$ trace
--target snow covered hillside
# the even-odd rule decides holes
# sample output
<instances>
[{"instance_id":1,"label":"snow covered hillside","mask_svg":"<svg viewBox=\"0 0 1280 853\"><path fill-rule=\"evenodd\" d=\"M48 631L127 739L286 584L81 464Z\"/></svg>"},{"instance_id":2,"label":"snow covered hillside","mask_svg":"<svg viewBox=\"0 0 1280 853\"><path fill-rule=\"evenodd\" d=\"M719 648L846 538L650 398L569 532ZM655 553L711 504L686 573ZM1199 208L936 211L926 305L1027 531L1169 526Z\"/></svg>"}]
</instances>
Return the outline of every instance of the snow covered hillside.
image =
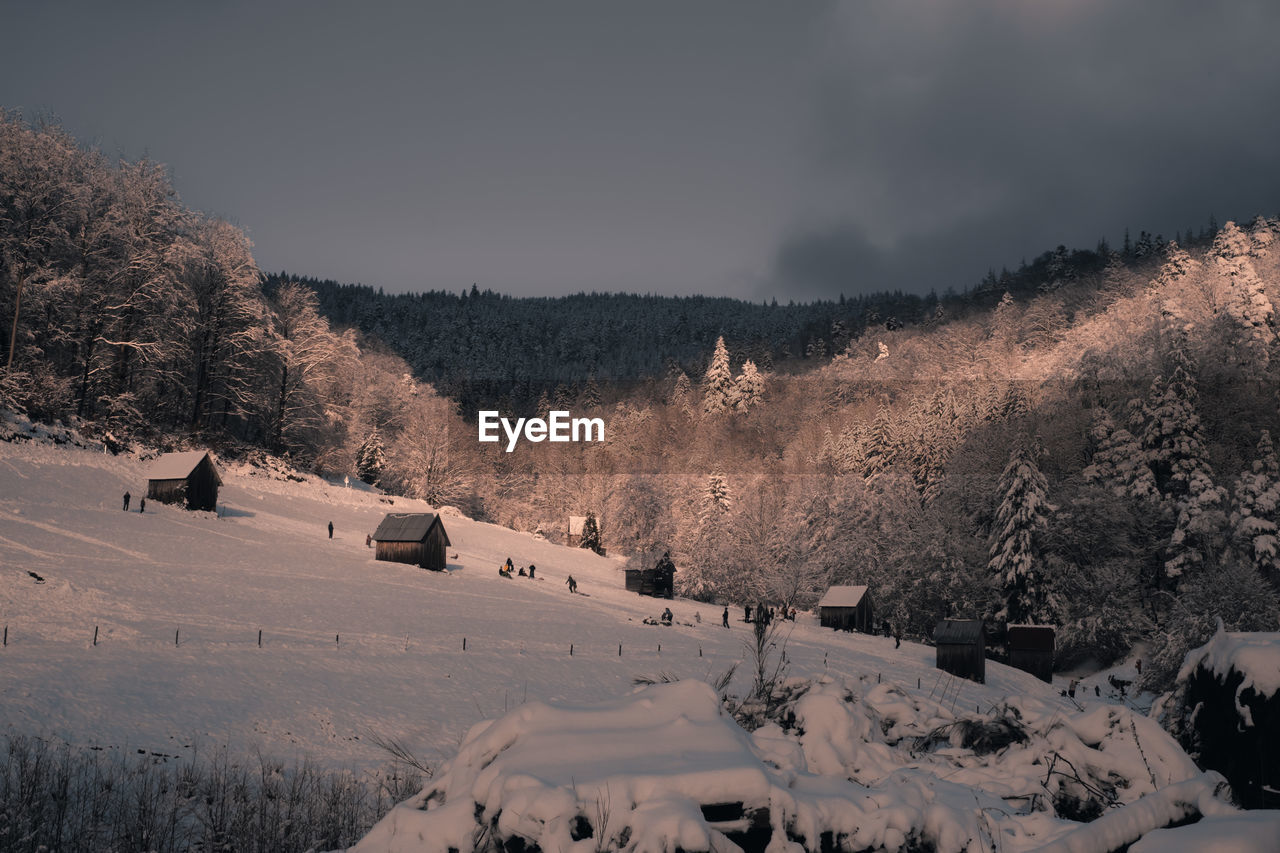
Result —
<instances>
[{"instance_id":1,"label":"snow covered hillside","mask_svg":"<svg viewBox=\"0 0 1280 853\"><path fill-rule=\"evenodd\" d=\"M327 766L369 767L386 760L367 734L394 735L430 761L452 754L470 726L528 700L586 702L618 696L638 674L706 678L742 659L749 627L734 608L729 631L721 627L718 607L674 600L675 627L645 625L664 603L625 592L619 563L578 549L566 549L525 534L447 514L450 566L447 575L375 560L364 539L388 510L428 510L424 504L315 480L286 481L246 467L223 467L222 517L150 503L143 514L121 511L122 493L145 494L145 461L96 451L29 443L0 443L0 621L9 628L0 693L0 717L14 731L55 735L76 743L180 754L193 738L288 756L305 753ZM914 693L946 695L956 709L990 706L1008 694L1066 703L1050 687L1019 671L991 664L986 685L940 683L931 647L826 631L802 613L786 645L791 675L837 674L893 684ZM510 556L517 565L537 564L538 580L499 578L497 565ZM581 592L571 596L564 582L572 572ZM742 667L736 686L745 691L750 679Z\"/></svg>"},{"instance_id":2,"label":"snow covered hillside","mask_svg":"<svg viewBox=\"0 0 1280 853\"><path fill-rule=\"evenodd\" d=\"M393 811L359 849L417 849L409 835L473 840L491 832L546 832L544 849L593 849L607 837L585 842L591 796L616 795L613 843L663 847L682 837L717 850L721 838L830 837L889 849L923 840L946 849L1030 848L1081 830L1060 812L1098 789L1118 806L1169 789L1145 811L1156 816L1230 813L1183 752L1150 720L1087 693L1073 702L1028 674L989 662L985 686L940 675L929 646L824 630L807 614L784 626L790 692L786 730L772 723L748 736L723 713L711 690L692 681L711 678L745 659L750 632L736 607L725 630L719 608L676 599L673 627L645 623L667 603L624 592L620 562L442 511L452 544L446 574L375 561L365 539L387 511L429 510L419 502L247 465L224 466L218 513L193 513L154 503L138 513L148 463L138 458L34 441L0 443L0 620L6 631L0 713L8 734L45 736L90 747L181 760L206 743L360 771L387 764L389 756L374 740L394 739L444 770L418 798ZM1131 818L1083 825L1110 838L1137 836ZM538 566L537 579L499 577L496 568L506 559ZM636 676L687 681L632 695ZM752 674L741 665L729 690L747 694ZM121 511L123 492L132 492L135 511Z\"/></svg>"}]
</instances>

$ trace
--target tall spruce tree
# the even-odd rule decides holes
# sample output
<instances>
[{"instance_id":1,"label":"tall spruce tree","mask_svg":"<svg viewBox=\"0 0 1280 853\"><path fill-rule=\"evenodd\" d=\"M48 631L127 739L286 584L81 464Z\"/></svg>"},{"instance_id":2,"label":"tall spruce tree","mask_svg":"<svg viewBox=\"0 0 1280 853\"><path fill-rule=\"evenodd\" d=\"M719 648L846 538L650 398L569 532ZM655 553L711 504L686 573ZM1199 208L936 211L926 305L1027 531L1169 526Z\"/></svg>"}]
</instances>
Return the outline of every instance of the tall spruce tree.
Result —
<instances>
[{"instance_id":1,"label":"tall spruce tree","mask_svg":"<svg viewBox=\"0 0 1280 853\"><path fill-rule=\"evenodd\" d=\"M707 415L715 415L725 411L732 405L734 386L733 377L730 369L729 356L723 336L717 339L711 362L702 382L703 398L703 413Z\"/></svg>"},{"instance_id":2,"label":"tall spruce tree","mask_svg":"<svg viewBox=\"0 0 1280 853\"><path fill-rule=\"evenodd\" d=\"M1254 460L1249 470L1241 474L1234 491L1234 505L1230 520L1237 547L1246 564L1252 564L1265 578L1274 579L1280 569L1280 541L1276 538L1280 519L1280 467L1269 432L1264 430L1261 435Z\"/></svg>"},{"instance_id":3,"label":"tall spruce tree","mask_svg":"<svg viewBox=\"0 0 1280 853\"><path fill-rule=\"evenodd\" d=\"M580 545L581 548L590 550L598 554L603 552L600 529L596 518L593 512L589 512L584 521Z\"/></svg>"},{"instance_id":4,"label":"tall spruce tree","mask_svg":"<svg viewBox=\"0 0 1280 853\"><path fill-rule=\"evenodd\" d=\"M375 426L357 451L357 474L362 481L372 485L377 484L386 465L385 448L379 431Z\"/></svg>"},{"instance_id":5,"label":"tall spruce tree","mask_svg":"<svg viewBox=\"0 0 1280 853\"><path fill-rule=\"evenodd\" d=\"M1001 502L996 510L989 552L989 568L1002 594L1004 607L997 617L1007 623L1049 623L1054 621L1052 598L1042 566L1039 540L1054 509L1047 501L1047 482L1035 461L1035 453L1030 442L1019 441L1015 445L1000 480Z\"/></svg>"}]
</instances>

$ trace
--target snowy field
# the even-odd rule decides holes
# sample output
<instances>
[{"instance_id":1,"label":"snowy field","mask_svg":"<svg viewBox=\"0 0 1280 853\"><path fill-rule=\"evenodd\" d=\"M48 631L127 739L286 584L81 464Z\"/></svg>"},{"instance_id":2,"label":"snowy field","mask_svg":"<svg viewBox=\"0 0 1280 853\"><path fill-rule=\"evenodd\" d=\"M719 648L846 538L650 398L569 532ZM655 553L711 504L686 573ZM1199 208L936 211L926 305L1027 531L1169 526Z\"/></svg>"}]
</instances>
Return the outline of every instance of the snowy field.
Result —
<instances>
[{"instance_id":1,"label":"snowy field","mask_svg":"<svg viewBox=\"0 0 1280 853\"><path fill-rule=\"evenodd\" d=\"M545 851L596 849L570 817L619 792L612 832L626 827L632 849L665 849L682 837L688 849L720 849L715 822L698 810L709 801L740 799L773 821L775 834L835 832L888 850L925 836L944 849L1029 850L1054 839L1065 850L1102 850L1116 838L1138 838L1133 809L1117 809L1085 826L1054 817L1047 800L1072 789L1074 774L1111 789L1115 806L1142 800L1149 829L1196 811L1264 836L1280 825L1277 814L1257 814L1246 828L1156 723L1084 688L1073 702L1028 674L988 661L985 686L939 675L930 646L821 629L808 613L786 627L787 676L823 682L793 697L794 732L771 724L749 735L733 724L705 685L655 687L633 697L636 676L709 680L738 663L732 690L744 696L751 687L742 610L733 607L729 630L720 625L720 608L676 599L673 627L644 624L668 603L624 592L620 562L442 511L451 543L446 574L375 561L365 539L387 511L429 511L431 507L369 490L240 465L224 466L218 513L192 513L155 503L138 513L148 463L138 458L39 442L0 442L0 620L8 634L0 655L0 717L7 733L54 738L76 747L152 753L160 760L179 760L209 746L360 771L384 767L390 758L374 741L392 738L443 769L440 777L376 828L360 850L441 850L475 836L477 819L528 838L535 828ZM990 751L964 744L966 719L1015 720L1026 736L1019 744ZM537 564L537 579L499 577L497 567L509 557L519 566ZM1071 761L1071 773L1053 771L1055 754ZM125 490L134 495L131 512L120 510ZM421 806L447 801L452 808L429 812Z\"/></svg>"},{"instance_id":2,"label":"snowy field","mask_svg":"<svg viewBox=\"0 0 1280 853\"><path fill-rule=\"evenodd\" d=\"M121 494L145 495L145 461L37 443L0 443L0 621L9 628L0 693L0 718L13 731L62 737L74 743L178 754L194 740L265 751L283 759L305 754L327 766L372 767L386 761L367 734L393 735L430 761L452 755L470 726L528 700L580 703L613 698L632 689L632 677L664 672L690 679L716 675L744 657L749 630L738 607L731 610L731 630L720 626L721 609L680 599L670 603L678 625L648 626L642 620L660 613L665 603L625 592L619 562L450 514L444 519L452 544L447 575L375 560L364 540L387 511L430 511L425 504L320 481L290 482L234 466L223 469L222 517L149 503L145 514L121 512ZM888 682L914 692L942 694L933 649L907 642L897 651L891 639L831 632L802 613L786 643L791 675L837 674ZM1051 688L1023 672L988 663L988 684L952 684L955 708L990 706L1008 694L1066 703ZM537 580L499 578L496 567L509 556L518 565L537 564ZM735 685L745 691L750 677L740 666ZM565 582L572 572L581 594L570 595Z\"/></svg>"}]
</instances>

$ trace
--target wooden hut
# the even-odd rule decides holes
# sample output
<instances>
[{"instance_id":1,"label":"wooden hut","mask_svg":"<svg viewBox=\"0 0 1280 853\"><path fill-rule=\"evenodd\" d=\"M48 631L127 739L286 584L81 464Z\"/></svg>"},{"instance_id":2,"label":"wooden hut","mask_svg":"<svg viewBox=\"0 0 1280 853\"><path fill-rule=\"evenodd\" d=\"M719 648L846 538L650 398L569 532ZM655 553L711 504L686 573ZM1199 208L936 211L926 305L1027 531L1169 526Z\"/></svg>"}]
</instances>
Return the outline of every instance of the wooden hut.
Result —
<instances>
[{"instance_id":1,"label":"wooden hut","mask_svg":"<svg viewBox=\"0 0 1280 853\"><path fill-rule=\"evenodd\" d=\"M1054 627L1035 625L1008 625L1006 643L1009 653L1010 665L1032 674L1046 682L1051 682L1054 662L1055 632Z\"/></svg>"},{"instance_id":2,"label":"wooden hut","mask_svg":"<svg viewBox=\"0 0 1280 853\"><path fill-rule=\"evenodd\" d=\"M440 571L446 568L446 550L451 544L439 515L434 513L388 513L373 534L376 545L375 559L421 566L427 569Z\"/></svg>"},{"instance_id":3,"label":"wooden hut","mask_svg":"<svg viewBox=\"0 0 1280 853\"><path fill-rule=\"evenodd\" d=\"M625 590L640 594L669 599L673 598L673 585L676 569L668 553L664 554L654 567L649 569L625 569Z\"/></svg>"},{"instance_id":4,"label":"wooden hut","mask_svg":"<svg viewBox=\"0 0 1280 853\"><path fill-rule=\"evenodd\" d=\"M934 634L937 668L956 676L970 679L985 684L985 634L984 623L980 620L944 619L937 624Z\"/></svg>"},{"instance_id":5,"label":"wooden hut","mask_svg":"<svg viewBox=\"0 0 1280 853\"><path fill-rule=\"evenodd\" d=\"M569 516L568 520L567 543L569 547L579 547L581 544L583 532L586 520L586 516Z\"/></svg>"},{"instance_id":6,"label":"wooden hut","mask_svg":"<svg viewBox=\"0 0 1280 853\"><path fill-rule=\"evenodd\" d=\"M856 586L831 586L818 604L821 626L838 630L874 633L872 602L868 587L864 585Z\"/></svg>"},{"instance_id":7,"label":"wooden hut","mask_svg":"<svg viewBox=\"0 0 1280 853\"><path fill-rule=\"evenodd\" d=\"M147 498L167 504L182 503L189 510L214 511L216 507L219 487L221 483L220 476L208 452L199 450L164 454L153 461L147 473L148 481Z\"/></svg>"}]
</instances>

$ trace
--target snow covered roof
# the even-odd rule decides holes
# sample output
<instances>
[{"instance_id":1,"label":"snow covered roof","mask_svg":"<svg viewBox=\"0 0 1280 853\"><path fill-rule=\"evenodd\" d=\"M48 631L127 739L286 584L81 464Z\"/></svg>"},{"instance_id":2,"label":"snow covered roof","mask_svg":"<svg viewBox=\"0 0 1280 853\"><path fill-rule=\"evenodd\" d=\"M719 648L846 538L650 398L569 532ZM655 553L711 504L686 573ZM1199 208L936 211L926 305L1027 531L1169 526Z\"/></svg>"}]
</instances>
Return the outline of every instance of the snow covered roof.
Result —
<instances>
[{"instance_id":1,"label":"snow covered roof","mask_svg":"<svg viewBox=\"0 0 1280 853\"><path fill-rule=\"evenodd\" d=\"M1229 632L1220 629L1207 644L1188 653L1178 677L1179 681L1185 681L1197 667L1202 667L1224 681L1232 670L1240 673L1244 679L1238 690L1251 687L1262 696L1271 696L1280 693L1280 632Z\"/></svg>"},{"instance_id":2,"label":"snow covered roof","mask_svg":"<svg viewBox=\"0 0 1280 853\"><path fill-rule=\"evenodd\" d=\"M819 607L857 607L865 595L868 589L867 585L858 585L856 586L834 586L830 587L819 603Z\"/></svg>"},{"instance_id":3,"label":"snow covered roof","mask_svg":"<svg viewBox=\"0 0 1280 853\"><path fill-rule=\"evenodd\" d=\"M375 541L384 542L420 542L425 538L435 524L440 523L438 514L432 513L388 513L372 536ZM448 545L447 532L445 538Z\"/></svg>"},{"instance_id":4,"label":"snow covered roof","mask_svg":"<svg viewBox=\"0 0 1280 853\"><path fill-rule=\"evenodd\" d=\"M943 619L936 625L934 635L935 644L979 644L984 642L983 624L980 620Z\"/></svg>"},{"instance_id":5,"label":"snow covered roof","mask_svg":"<svg viewBox=\"0 0 1280 853\"><path fill-rule=\"evenodd\" d=\"M198 450L191 451L167 453L160 456L149 467L147 474L148 480L174 480L187 478L200 463L204 457L209 456L207 451Z\"/></svg>"},{"instance_id":6,"label":"snow covered roof","mask_svg":"<svg viewBox=\"0 0 1280 853\"><path fill-rule=\"evenodd\" d=\"M578 536L582 535L586 519L584 516L569 516L569 520L568 531L569 535L573 535Z\"/></svg>"}]
</instances>

